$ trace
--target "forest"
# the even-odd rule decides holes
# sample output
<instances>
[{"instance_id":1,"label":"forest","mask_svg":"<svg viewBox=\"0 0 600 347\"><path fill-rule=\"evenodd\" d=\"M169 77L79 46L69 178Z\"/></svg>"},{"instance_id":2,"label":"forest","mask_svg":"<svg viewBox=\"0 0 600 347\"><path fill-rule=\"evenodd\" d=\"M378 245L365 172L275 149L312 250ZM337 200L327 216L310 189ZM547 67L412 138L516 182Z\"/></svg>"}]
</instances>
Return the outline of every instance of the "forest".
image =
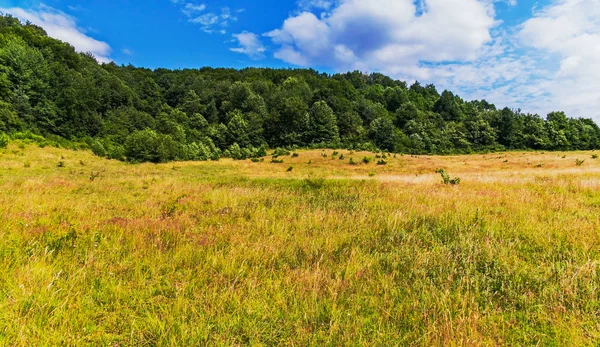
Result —
<instances>
[{"instance_id":1,"label":"forest","mask_svg":"<svg viewBox=\"0 0 600 347\"><path fill-rule=\"evenodd\" d=\"M90 53L78 53L71 45L49 37L42 28L7 15L0 17L0 144L6 143L8 138L30 140L39 144L90 149L98 156L133 162L162 162L192 160L217 160L222 157L242 159L264 156L268 148L336 148L416 154L461 154L510 150L587 150L600 148L600 128L590 119L570 118L563 112L552 112L544 117L508 108L499 108L485 100L466 101L446 89L440 93L434 85L410 84L376 73L367 74L357 71L339 74L320 73L312 69L282 69L248 68L240 70L221 68L184 69L179 70L138 68L130 65L99 64Z\"/></svg>"}]
</instances>

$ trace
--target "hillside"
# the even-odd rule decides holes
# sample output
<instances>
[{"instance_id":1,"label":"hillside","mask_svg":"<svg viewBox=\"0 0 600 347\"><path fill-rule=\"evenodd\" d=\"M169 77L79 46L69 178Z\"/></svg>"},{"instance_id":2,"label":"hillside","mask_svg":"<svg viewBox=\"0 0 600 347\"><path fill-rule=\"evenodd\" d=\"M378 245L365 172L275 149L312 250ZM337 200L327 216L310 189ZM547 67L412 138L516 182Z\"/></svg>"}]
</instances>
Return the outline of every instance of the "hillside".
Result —
<instances>
[{"instance_id":1,"label":"hillside","mask_svg":"<svg viewBox=\"0 0 600 347\"><path fill-rule=\"evenodd\" d=\"M433 85L409 84L376 73L368 75L358 72L330 75L310 70L280 70L251 68L242 70L208 68L177 70L158 69L154 70L111 64L99 65L91 55L77 53L67 44L48 37L41 27L21 23L9 15L0 18L0 130L15 138L35 139L38 143L89 147L98 155L120 160L162 162L177 160L208 160L225 156L240 159L264 155L266 148L286 147L291 148L326 147L366 150L378 149L399 153L424 154L450 154L519 149L552 150L583 150L600 148L600 129L591 119L572 119L560 111L541 117L506 108L501 109L485 101L466 101L449 91L438 92Z\"/></svg>"}]
</instances>

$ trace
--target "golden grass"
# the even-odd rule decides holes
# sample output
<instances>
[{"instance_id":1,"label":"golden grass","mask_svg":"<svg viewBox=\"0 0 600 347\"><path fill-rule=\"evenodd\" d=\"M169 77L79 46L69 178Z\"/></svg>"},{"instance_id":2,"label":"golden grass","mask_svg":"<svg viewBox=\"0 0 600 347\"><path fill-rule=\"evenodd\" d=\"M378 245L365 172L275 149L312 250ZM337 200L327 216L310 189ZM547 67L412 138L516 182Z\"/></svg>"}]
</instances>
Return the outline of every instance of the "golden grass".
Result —
<instances>
[{"instance_id":1,"label":"golden grass","mask_svg":"<svg viewBox=\"0 0 600 347\"><path fill-rule=\"evenodd\" d=\"M509 153L444 157L388 156L386 166L376 166L375 154L339 151L346 159L332 158L332 150L300 151L298 158L280 157L285 163L238 161L131 165L94 157L90 153L12 144L0 157L0 345L370 345L592 345L600 339L600 254L600 161L591 159L592 152ZM435 170L442 167L463 180L459 186L444 186ZM366 156L374 159L369 165L360 161ZM575 159L587 159L583 165L576 167ZM359 165L347 164L352 157ZM92 180L92 171L101 174Z\"/></svg>"}]
</instances>

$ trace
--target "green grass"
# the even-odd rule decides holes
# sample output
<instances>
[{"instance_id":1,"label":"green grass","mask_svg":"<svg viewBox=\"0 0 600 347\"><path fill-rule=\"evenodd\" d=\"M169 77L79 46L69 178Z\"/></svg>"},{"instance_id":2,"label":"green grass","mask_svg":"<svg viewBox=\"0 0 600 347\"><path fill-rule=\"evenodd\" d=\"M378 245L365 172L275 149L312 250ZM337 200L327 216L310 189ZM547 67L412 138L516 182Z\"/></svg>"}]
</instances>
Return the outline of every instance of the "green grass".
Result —
<instances>
[{"instance_id":1,"label":"green grass","mask_svg":"<svg viewBox=\"0 0 600 347\"><path fill-rule=\"evenodd\" d=\"M593 160L578 168L573 161L591 153L518 153L449 157L387 158L387 166L327 159L317 151L301 152L298 158L285 157L286 165L223 160L219 162L131 165L93 157L90 153L28 146L22 150L13 144L0 157L0 345L357 345L593 345L600 339L599 254L600 165ZM435 170L441 167L462 180L460 186L445 186ZM356 159L374 154L355 153ZM101 172L94 180L89 179L92 172Z\"/></svg>"}]
</instances>

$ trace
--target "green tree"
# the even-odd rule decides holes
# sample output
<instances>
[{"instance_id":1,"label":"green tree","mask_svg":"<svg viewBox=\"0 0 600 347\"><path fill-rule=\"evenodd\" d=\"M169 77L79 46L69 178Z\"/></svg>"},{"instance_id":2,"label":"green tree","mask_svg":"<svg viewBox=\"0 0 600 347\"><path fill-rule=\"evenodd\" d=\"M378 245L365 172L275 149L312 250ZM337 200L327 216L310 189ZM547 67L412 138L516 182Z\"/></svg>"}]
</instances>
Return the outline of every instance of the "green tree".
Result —
<instances>
[{"instance_id":1,"label":"green tree","mask_svg":"<svg viewBox=\"0 0 600 347\"><path fill-rule=\"evenodd\" d=\"M311 109L309 114L310 116L310 130L309 132L310 142L315 143L336 143L340 141L336 118L332 109L323 101L319 101L314 104Z\"/></svg>"},{"instance_id":2,"label":"green tree","mask_svg":"<svg viewBox=\"0 0 600 347\"><path fill-rule=\"evenodd\" d=\"M379 148L388 151L393 151L395 144L396 140L394 134L394 128L393 124L391 120L387 118L377 118L372 122L370 132L371 137Z\"/></svg>"}]
</instances>

